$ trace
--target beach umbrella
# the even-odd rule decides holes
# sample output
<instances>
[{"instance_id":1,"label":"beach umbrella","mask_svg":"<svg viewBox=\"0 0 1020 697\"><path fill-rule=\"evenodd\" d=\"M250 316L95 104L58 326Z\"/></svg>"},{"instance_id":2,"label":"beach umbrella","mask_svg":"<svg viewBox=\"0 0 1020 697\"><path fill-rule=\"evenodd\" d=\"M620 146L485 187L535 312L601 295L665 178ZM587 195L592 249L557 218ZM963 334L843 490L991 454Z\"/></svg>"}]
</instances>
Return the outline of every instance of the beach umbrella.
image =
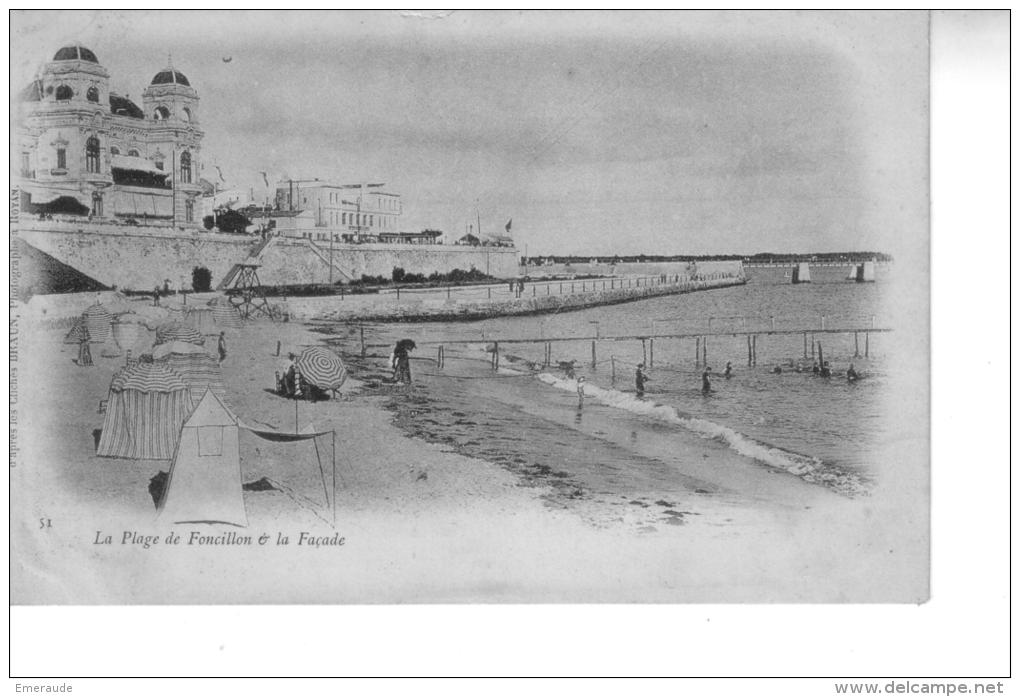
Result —
<instances>
[{"instance_id":1,"label":"beach umbrella","mask_svg":"<svg viewBox=\"0 0 1020 697\"><path fill-rule=\"evenodd\" d=\"M158 361L166 364L173 372L180 376L189 387L193 401L197 403L208 389L221 398L225 397L226 390L219 363L215 357L205 353L170 353Z\"/></svg>"},{"instance_id":2,"label":"beach umbrella","mask_svg":"<svg viewBox=\"0 0 1020 697\"><path fill-rule=\"evenodd\" d=\"M204 344L204 339L200 333L192 327L176 322L171 322L159 326L156 330L156 344L161 344L173 341L183 341L198 344Z\"/></svg>"},{"instance_id":3,"label":"beach umbrella","mask_svg":"<svg viewBox=\"0 0 1020 697\"><path fill-rule=\"evenodd\" d=\"M111 334L112 316L108 310L103 306L97 303L86 309L82 316L89 331L91 342L105 343Z\"/></svg>"},{"instance_id":4,"label":"beach umbrella","mask_svg":"<svg viewBox=\"0 0 1020 697\"><path fill-rule=\"evenodd\" d=\"M86 330L86 325L83 317L78 317L75 320L71 328L64 338L64 343L72 344L76 344L80 342L85 334Z\"/></svg>"},{"instance_id":5,"label":"beach umbrella","mask_svg":"<svg viewBox=\"0 0 1020 697\"><path fill-rule=\"evenodd\" d=\"M345 367L339 356L324 347L311 347L304 350L295 362L295 366L307 382L321 389L337 389L345 382L347 375Z\"/></svg>"},{"instance_id":6,"label":"beach umbrella","mask_svg":"<svg viewBox=\"0 0 1020 697\"><path fill-rule=\"evenodd\" d=\"M178 354L182 355L193 354L199 354L211 357L204 347L190 342L176 340L156 345L151 352L153 359L158 360L163 359L172 354Z\"/></svg>"}]
</instances>

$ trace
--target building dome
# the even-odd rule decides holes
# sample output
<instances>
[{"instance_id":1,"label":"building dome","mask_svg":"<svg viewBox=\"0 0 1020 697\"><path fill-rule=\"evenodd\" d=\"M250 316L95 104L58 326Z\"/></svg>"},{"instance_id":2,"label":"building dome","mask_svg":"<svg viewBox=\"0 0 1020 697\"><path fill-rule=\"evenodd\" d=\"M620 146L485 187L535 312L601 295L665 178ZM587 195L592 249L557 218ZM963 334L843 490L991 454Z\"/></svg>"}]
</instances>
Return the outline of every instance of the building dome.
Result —
<instances>
[{"instance_id":1,"label":"building dome","mask_svg":"<svg viewBox=\"0 0 1020 697\"><path fill-rule=\"evenodd\" d=\"M174 84L180 84L186 86L190 86L190 82L184 74L171 68L167 68L156 74L150 83L151 85Z\"/></svg>"},{"instance_id":2,"label":"building dome","mask_svg":"<svg viewBox=\"0 0 1020 697\"><path fill-rule=\"evenodd\" d=\"M98 64L99 62L95 54L89 49L79 45L73 45L64 47L58 50L53 59L55 61L63 61L80 60Z\"/></svg>"}]
</instances>

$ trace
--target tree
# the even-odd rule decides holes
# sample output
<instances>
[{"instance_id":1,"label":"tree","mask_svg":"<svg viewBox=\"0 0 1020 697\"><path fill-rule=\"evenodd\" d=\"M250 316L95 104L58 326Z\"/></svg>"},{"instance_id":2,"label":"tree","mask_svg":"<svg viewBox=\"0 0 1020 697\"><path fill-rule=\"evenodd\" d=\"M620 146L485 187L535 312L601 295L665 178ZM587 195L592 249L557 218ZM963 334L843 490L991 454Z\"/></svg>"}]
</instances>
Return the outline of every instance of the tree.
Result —
<instances>
[{"instance_id":1,"label":"tree","mask_svg":"<svg viewBox=\"0 0 1020 697\"><path fill-rule=\"evenodd\" d=\"M212 281L211 271L205 267L197 266L193 268L192 277L192 287L195 292L207 292L211 290L211 279Z\"/></svg>"},{"instance_id":2,"label":"tree","mask_svg":"<svg viewBox=\"0 0 1020 697\"><path fill-rule=\"evenodd\" d=\"M392 271L392 278L393 282L398 283L402 282L405 277L405 270L401 267L394 267Z\"/></svg>"},{"instance_id":3,"label":"tree","mask_svg":"<svg viewBox=\"0 0 1020 697\"><path fill-rule=\"evenodd\" d=\"M229 209L219 213L217 223L219 230L226 233L241 234L245 233L247 228L252 223L243 213Z\"/></svg>"},{"instance_id":4,"label":"tree","mask_svg":"<svg viewBox=\"0 0 1020 697\"><path fill-rule=\"evenodd\" d=\"M204 229L208 230L212 230L215 224L213 216L209 215L203 217L203 225Z\"/></svg>"}]
</instances>

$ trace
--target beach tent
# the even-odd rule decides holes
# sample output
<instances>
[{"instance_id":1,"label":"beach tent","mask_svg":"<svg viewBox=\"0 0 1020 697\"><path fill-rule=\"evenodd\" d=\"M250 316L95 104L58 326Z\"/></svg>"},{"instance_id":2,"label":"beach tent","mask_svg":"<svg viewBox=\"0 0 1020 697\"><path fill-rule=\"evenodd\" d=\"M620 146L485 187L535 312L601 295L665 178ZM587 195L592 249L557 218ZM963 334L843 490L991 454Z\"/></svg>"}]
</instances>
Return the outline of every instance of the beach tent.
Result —
<instances>
[{"instance_id":1,"label":"beach tent","mask_svg":"<svg viewBox=\"0 0 1020 697\"><path fill-rule=\"evenodd\" d=\"M83 317L79 316L74 321L71 328L64 338L64 343L71 344L76 344L80 342L86 331L86 324Z\"/></svg>"},{"instance_id":2,"label":"beach tent","mask_svg":"<svg viewBox=\"0 0 1020 697\"><path fill-rule=\"evenodd\" d=\"M192 410L193 402L187 384L164 363L140 361L120 370L112 380L103 427L97 452L98 456L137 459L170 459L173 455L181 426Z\"/></svg>"},{"instance_id":3,"label":"beach tent","mask_svg":"<svg viewBox=\"0 0 1020 697\"><path fill-rule=\"evenodd\" d=\"M90 337L92 342L103 343L107 341L110 337L113 318L110 312L102 305L97 303L86 309L82 316L89 331Z\"/></svg>"},{"instance_id":4,"label":"beach tent","mask_svg":"<svg viewBox=\"0 0 1020 697\"><path fill-rule=\"evenodd\" d=\"M183 424L166 485L158 508L160 521L174 523L214 523L247 526L241 479L238 420L212 390L206 390L192 413Z\"/></svg>"},{"instance_id":5,"label":"beach tent","mask_svg":"<svg viewBox=\"0 0 1020 697\"><path fill-rule=\"evenodd\" d=\"M174 341L183 341L195 344L204 344L204 339L200 333L192 327L187 326L178 322L171 322L160 325L156 330L156 345Z\"/></svg>"},{"instance_id":6,"label":"beach tent","mask_svg":"<svg viewBox=\"0 0 1020 697\"><path fill-rule=\"evenodd\" d=\"M211 300L208 304L212 309L212 315L213 321L218 327L225 328L242 328L242 319L236 307L229 302L228 298L220 296Z\"/></svg>"},{"instance_id":7,"label":"beach tent","mask_svg":"<svg viewBox=\"0 0 1020 697\"><path fill-rule=\"evenodd\" d=\"M345 382L347 375L345 367L340 357L328 349L320 346L306 348L295 361L295 365L305 381L323 390L332 390L337 389Z\"/></svg>"},{"instance_id":8,"label":"beach tent","mask_svg":"<svg viewBox=\"0 0 1020 697\"><path fill-rule=\"evenodd\" d=\"M172 351L157 359L154 354L154 360L166 364L171 370L182 378L191 392L193 402L198 402L207 389L212 391L221 399L227 395L219 363L215 357L203 352L176 352ZM173 342L179 344L185 342Z\"/></svg>"}]
</instances>

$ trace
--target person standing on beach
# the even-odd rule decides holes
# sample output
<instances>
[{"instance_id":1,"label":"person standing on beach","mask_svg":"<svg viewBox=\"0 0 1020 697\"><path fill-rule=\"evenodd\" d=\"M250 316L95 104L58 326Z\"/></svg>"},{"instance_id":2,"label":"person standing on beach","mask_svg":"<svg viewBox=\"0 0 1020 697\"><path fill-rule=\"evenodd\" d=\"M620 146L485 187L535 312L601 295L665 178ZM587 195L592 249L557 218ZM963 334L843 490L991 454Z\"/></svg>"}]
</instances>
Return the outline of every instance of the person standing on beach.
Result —
<instances>
[{"instance_id":1,"label":"person standing on beach","mask_svg":"<svg viewBox=\"0 0 1020 697\"><path fill-rule=\"evenodd\" d=\"M81 327L81 336L79 342L79 350L77 363L79 367L88 367L93 365L89 343L91 339L90 334L84 323Z\"/></svg>"},{"instance_id":2,"label":"person standing on beach","mask_svg":"<svg viewBox=\"0 0 1020 697\"><path fill-rule=\"evenodd\" d=\"M225 332L221 330L218 340L218 345L219 361L222 363L225 359L227 355L226 343L225 338Z\"/></svg>"},{"instance_id":3,"label":"person standing on beach","mask_svg":"<svg viewBox=\"0 0 1020 697\"><path fill-rule=\"evenodd\" d=\"M728 361L725 368L723 376L726 380L732 378L732 363Z\"/></svg>"},{"instance_id":4,"label":"person standing on beach","mask_svg":"<svg viewBox=\"0 0 1020 697\"><path fill-rule=\"evenodd\" d=\"M578 408L582 408L584 403L584 392L585 378L582 376L577 378Z\"/></svg>"},{"instance_id":5,"label":"person standing on beach","mask_svg":"<svg viewBox=\"0 0 1020 697\"><path fill-rule=\"evenodd\" d=\"M638 398L644 396L645 387L645 383L649 380L648 376L644 373L644 363L638 363L635 375L635 385Z\"/></svg>"},{"instance_id":6,"label":"person standing on beach","mask_svg":"<svg viewBox=\"0 0 1020 697\"><path fill-rule=\"evenodd\" d=\"M712 368L707 366L702 374L702 393L706 395L712 391L710 377Z\"/></svg>"},{"instance_id":7,"label":"person standing on beach","mask_svg":"<svg viewBox=\"0 0 1020 697\"><path fill-rule=\"evenodd\" d=\"M398 381L407 384L411 383L410 359L409 352L415 348L414 341L407 339L398 341L394 352L396 359L396 376Z\"/></svg>"}]
</instances>

